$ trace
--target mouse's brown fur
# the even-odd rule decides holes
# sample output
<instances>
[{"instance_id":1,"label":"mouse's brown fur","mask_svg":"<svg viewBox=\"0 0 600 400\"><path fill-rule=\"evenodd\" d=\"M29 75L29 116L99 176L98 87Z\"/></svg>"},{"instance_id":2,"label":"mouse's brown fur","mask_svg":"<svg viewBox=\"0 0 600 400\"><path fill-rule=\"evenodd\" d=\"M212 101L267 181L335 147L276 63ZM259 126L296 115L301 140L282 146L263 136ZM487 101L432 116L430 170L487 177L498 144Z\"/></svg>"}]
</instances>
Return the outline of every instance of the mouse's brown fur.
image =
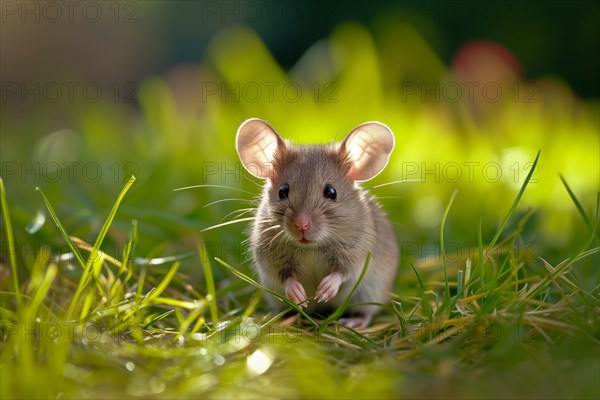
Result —
<instances>
[{"instance_id":1,"label":"mouse's brown fur","mask_svg":"<svg viewBox=\"0 0 600 400\"><path fill-rule=\"evenodd\" d=\"M238 151L245 166L262 164L269 167L254 175L266 178L255 220L251 226L250 247L261 284L305 306L308 312L325 314L340 305L350 292L360 275L369 252L372 256L366 275L351 299L351 303L385 303L392 288L398 265L399 254L395 236L389 221L374 199L358 183L356 177L369 179L383 169L393 146L389 144L385 126L364 124L356 128L344 142L328 145L299 146L282 140L264 121L254 119L243 123L238 132ZM372 305L362 305L349 308L352 317L342 321L352 327L366 326L379 307ZM279 310L283 304L269 295L269 301L274 309ZM335 198L324 197L325 187L334 188ZM279 197L283 184L288 185L286 198ZM306 223L307 230L299 229L299 221ZM308 300L314 295L319 300ZM251 135L259 140L253 143Z\"/></svg>"}]
</instances>

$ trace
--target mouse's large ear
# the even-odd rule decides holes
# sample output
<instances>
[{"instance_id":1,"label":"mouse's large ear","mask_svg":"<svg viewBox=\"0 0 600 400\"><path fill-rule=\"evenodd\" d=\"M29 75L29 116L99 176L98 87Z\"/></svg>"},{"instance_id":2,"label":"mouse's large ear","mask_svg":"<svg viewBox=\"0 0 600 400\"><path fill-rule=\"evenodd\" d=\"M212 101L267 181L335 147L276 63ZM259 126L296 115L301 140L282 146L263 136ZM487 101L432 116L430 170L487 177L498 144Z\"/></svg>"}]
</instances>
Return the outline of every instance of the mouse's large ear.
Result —
<instances>
[{"instance_id":1,"label":"mouse's large ear","mask_svg":"<svg viewBox=\"0 0 600 400\"><path fill-rule=\"evenodd\" d=\"M273 163L277 150L285 148L285 143L270 125L258 118L253 118L247 120L241 124L237 132L236 141L236 148L242 163L246 170L255 177L263 179L269 178L273 167Z\"/></svg>"},{"instance_id":2,"label":"mouse's large ear","mask_svg":"<svg viewBox=\"0 0 600 400\"><path fill-rule=\"evenodd\" d=\"M341 144L341 151L345 151L349 160L351 165L347 175L357 181L366 181L371 179L380 173L385 167L389 159L389 157L394 147L394 136L390 128L379 122L368 122L360 125L350 132Z\"/></svg>"}]
</instances>

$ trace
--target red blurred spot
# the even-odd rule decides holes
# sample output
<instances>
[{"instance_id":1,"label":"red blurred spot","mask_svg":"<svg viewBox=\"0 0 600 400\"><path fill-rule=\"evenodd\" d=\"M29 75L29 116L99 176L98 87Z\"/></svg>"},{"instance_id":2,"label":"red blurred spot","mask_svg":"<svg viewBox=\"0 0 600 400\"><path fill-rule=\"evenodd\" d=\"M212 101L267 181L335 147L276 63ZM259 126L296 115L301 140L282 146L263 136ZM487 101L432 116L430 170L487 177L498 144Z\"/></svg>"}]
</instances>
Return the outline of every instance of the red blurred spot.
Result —
<instances>
[{"instance_id":1,"label":"red blurred spot","mask_svg":"<svg viewBox=\"0 0 600 400\"><path fill-rule=\"evenodd\" d=\"M522 67L519 61L509 50L497 43L490 41L476 41L468 43L458 50L452 63L452 69L456 77L463 81L483 83L490 82L504 83L505 82L519 81L523 78Z\"/></svg>"}]
</instances>

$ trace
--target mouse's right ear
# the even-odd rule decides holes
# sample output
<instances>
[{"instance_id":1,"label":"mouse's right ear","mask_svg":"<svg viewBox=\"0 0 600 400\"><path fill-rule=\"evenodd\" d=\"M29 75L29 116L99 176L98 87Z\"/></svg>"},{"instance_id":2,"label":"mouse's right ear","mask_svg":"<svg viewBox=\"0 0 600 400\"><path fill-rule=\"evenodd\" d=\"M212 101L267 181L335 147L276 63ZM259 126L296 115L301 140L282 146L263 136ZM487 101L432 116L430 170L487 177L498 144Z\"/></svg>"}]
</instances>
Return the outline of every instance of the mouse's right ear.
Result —
<instances>
[{"instance_id":1,"label":"mouse's right ear","mask_svg":"<svg viewBox=\"0 0 600 400\"><path fill-rule=\"evenodd\" d=\"M272 127L263 120L257 118L253 118L247 120L241 124L237 132L236 141L236 149L243 165L248 172L257 178L266 179L271 177L271 172L273 167L273 163L277 150L285 148L285 143Z\"/></svg>"},{"instance_id":2,"label":"mouse's right ear","mask_svg":"<svg viewBox=\"0 0 600 400\"><path fill-rule=\"evenodd\" d=\"M357 181L367 181L378 175L386 166L395 143L394 135L388 126L379 122L368 122L360 125L350 132L341 144L341 147L347 156L350 163L350 168L347 175Z\"/></svg>"}]
</instances>

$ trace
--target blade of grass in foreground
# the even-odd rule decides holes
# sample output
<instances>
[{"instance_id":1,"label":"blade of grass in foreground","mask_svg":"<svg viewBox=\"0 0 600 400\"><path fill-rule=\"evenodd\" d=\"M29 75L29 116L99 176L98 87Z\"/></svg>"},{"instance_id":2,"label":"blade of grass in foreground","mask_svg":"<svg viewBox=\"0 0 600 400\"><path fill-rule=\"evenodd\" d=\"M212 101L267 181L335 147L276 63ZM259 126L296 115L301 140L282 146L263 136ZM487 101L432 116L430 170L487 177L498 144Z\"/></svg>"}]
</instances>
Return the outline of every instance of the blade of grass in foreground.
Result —
<instances>
[{"instance_id":1,"label":"blade of grass in foreground","mask_svg":"<svg viewBox=\"0 0 600 400\"><path fill-rule=\"evenodd\" d=\"M330 322L339 318L343 315L343 313L348 306L353 295L357 289L364 277L369 266L371 258L371 253L369 252L366 258L365 263L362 269L361 274L358 279L354 286L348 295L336 310L332 313L324 320L319 328L319 333L323 332Z\"/></svg>"},{"instance_id":2,"label":"blade of grass in foreground","mask_svg":"<svg viewBox=\"0 0 600 400\"><path fill-rule=\"evenodd\" d=\"M206 299L210 302L210 310L213 327L216 327L218 322L218 312L216 300L217 300L215 284L211 266L206 249L204 244L197 246L200 257L201 262L204 272L207 287L208 295L211 297Z\"/></svg>"},{"instance_id":3,"label":"blade of grass in foreground","mask_svg":"<svg viewBox=\"0 0 600 400\"><path fill-rule=\"evenodd\" d=\"M559 276L563 274L571 265L583 258L593 254L599 251L598 247L585 251L595 241L598 235L598 223L600 222L598 218L598 213L600 210L600 193L597 194L596 214L593 225L591 223L588 219L580 203L563 179L563 182L573 201L587 223L590 222L590 236L579 248L575 254L561 263L557 267L553 272L546 276L529 290L526 295L528 297L536 295Z\"/></svg>"},{"instance_id":4,"label":"blade of grass in foreground","mask_svg":"<svg viewBox=\"0 0 600 400\"><path fill-rule=\"evenodd\" d=\"M274 296L279 299L298 312L303 316L316 327L320 326L298 306L291 301L285 297L263 286L251 278L242 273L220 259L215 257L215 260L239 278L252 285Z\"/></svg>"},{"instance_id":5,"label":"blade of grass in foreground","mask_svg":"<svg viewBox=\"0 0 600 400\"><path fill-rule=\"evenodd\" d=\"M559 174L559 176L561 180L571 199L575 205L578 211L584 220L590 231L594 230L590 221L581 204L576 196L567 183L563 176Z\"/></svg>"},{"instance_id":6,"label":"blade of grass in foreground","mask_svg":"<svg viewBox=\"0 0 600 400\"><path fill-rule=\"evenodd\" d=\"M41 277L41 281L36 289L34 294L25 311L25 321L30 322L34 321L39 309L43 304L44 299L46 298L48 293L57 274L58 270L56 264L50 264L44 273L43 277Z\"/></svg>"},{"instance_id":7,"label":"blade of grass in foreground","mask_svg":"<svg viewBox=\"0 0 600 400\"><path fill-rule=\"evenodd\" d=\"M48 210L51 217L61 233L66 243L69 247L72 252L83 270L85 270L85 262L81 254L62 225L49 201L40 187L35 188L40 194Z\"/></svg>"},{"instance_id":8,"label":"blade of grass in foreground","mask_svg":"<svg viewBox=\"0 0 600 400\"><path fill-rule=\"evenodd\" d=\"M19 311L22 309L22 302L20 290L17 273L16 252L12 227L6 199L5 189L3 179L0 178L0 198L2 213L4 217L8 251L9 260L10 264L17 307Z\"/></svg>"},{"instance_id":9,"label":"blade of grass in foreground","mask_svg":"<svg viewBox=\"0 0 600 400\"><path fill-rule=\"evenodd\" d=\"M93 273L92 269L97 258L99 257L100 247L116 214L118 208L125 195L136 180L135 176L132 175L118 196L97 238L91 253L90 254L84 268L84 272L67 310L67 320L70 320L74 313L79 301L79 298L89 282ZM84 314L81 318L85 318Z\"/></svg>"},{"instance_id":10,"label":"blade of grass in foreground","mask_svg":"<svg viewBox=\"0 0 600 400\"><path fill-rule=\"evenodd\" d=\"M515 210L534 172L537 165L541 150L538 150L537 154L530 170L514 201L512 206L505 218L503 222L490 243L488 248L491 249L494 247L507 224Z\"/></svg>"},{"instance_id":11,"label":"blade of grass in foreground","mask_svg":"<svg viewBox=\"0 0 600 400\"><path fill-rule=\"evenodd\" d=\"M133 264L135 260L135 254L132 254L132 250L134 250L137 248L138 236L138 224L137 220L132 220L132 227L131 236L125 247L123 251L123 259L121 267L116 278L120 278L124 272L128 272L127 273L124 284L130 279L132 275L131 264Z\"/></svg>"},{"instance_id":12,"label":"blade of grass in foreground","mask_svg":"<svg viewBox=\"0 0 600 400\"><path fill-rule=\"evenodd\" d=\"M423 306L423 311L426 315L428 319L429 322L431 322L433 317L433 314L431 306L429 303L428 297L426 293L425 288L416 268L415 267L412 262L410 264L417 278L421 293L422 304Z\"/></svg>"},{"instance_id":13,"label":"blade of grass in foreground","mask_svg":"<svg viewBox=\"0 0 600 400\"><path fill-rule=\"evenodd\" d=\"M180 265L179 261L176 261L172 266L168 272L156 288L151 292L147 294L145 301L150 302L159 296L167 287L171 281L174 277Z\"/></svg>"},{"instance_id":14,"label":"blade of grass in foreground","mask_svg":"<svg viewBox=\"0 0 600 400\"><path fill-rule=\"evenodd\" d=\"M459 190L455 190L452 194L444 213L441 223L440 228L440 238L441 254L443 267L445 287L444 302L446 305L449 304L450 297L450 293L447 272L446 256L445 252L444 235L444 231L445 223L451 207ZM443 310L445 308L441 306L439 310Z\"/></svg>"},{"instance_id":15,"label":"blade of grass in foreground","mask_svg":"<svg viewBox=\"0 0 600 400\"><path fill-rule=\"evenodd\" d=\"M131 267L136 255L132 255L132 251L137 247L137 220L132 220L132 227L131 236L123 250L123 258L113 284L110 290L110 297L111 301L116 297L117 291L125 285L131 278L133 274ZM126 273L125 278L121 277Z\"/></svg>"}]
</instances>

